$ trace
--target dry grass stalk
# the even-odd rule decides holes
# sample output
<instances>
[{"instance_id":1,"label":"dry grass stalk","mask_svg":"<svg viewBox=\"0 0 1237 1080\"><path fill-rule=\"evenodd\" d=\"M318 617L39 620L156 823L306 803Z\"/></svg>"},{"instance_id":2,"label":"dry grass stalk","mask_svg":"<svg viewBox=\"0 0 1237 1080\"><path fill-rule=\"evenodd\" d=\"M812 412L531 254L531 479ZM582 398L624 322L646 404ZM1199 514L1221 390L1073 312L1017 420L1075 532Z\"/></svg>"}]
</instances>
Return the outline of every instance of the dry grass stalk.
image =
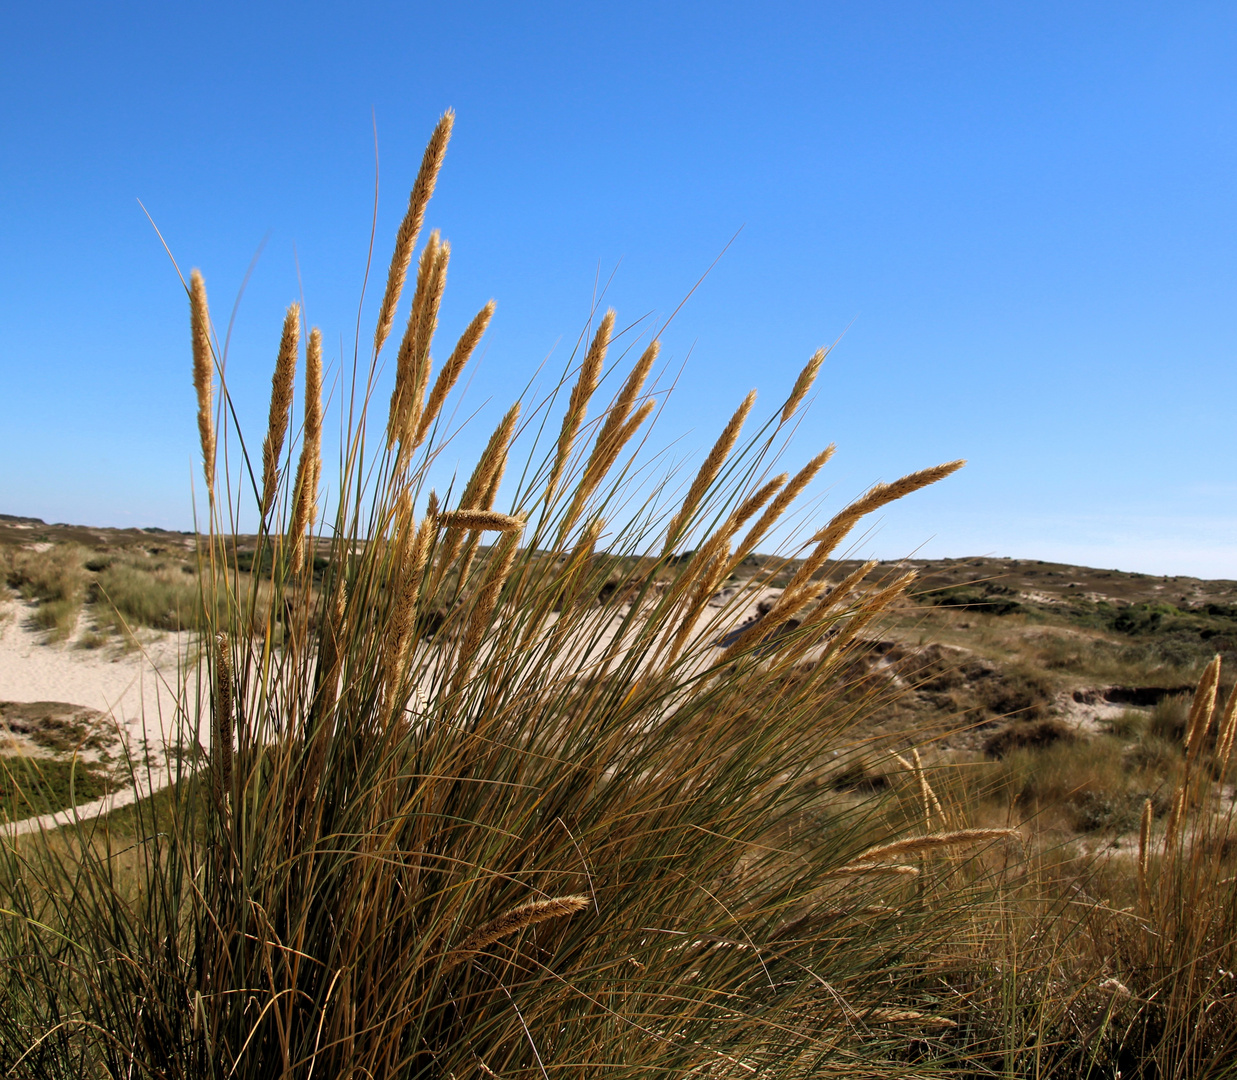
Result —
<instances>
[{"instance_id":1,"label":"dry grass stalk","mask_svg":"<svg viewBox=\"0 0 1237 1080\"><path fill-rule=\"evenodd\" d=\"M781 423L786 423L793 415L813 384L828 352L824 347L816 351L799 374L781 414Z\"/></svg>"},{"instance_id":2,"label":"dry grass stalk","mask_svg":"<svg viewBox=\"0 0 1237 1080\"><path fill-rule=\"evenodd\" d=\"M459 378L491 321L496 306L491 299L476 315L462 334L453 351L437 377L424 410L421 414L413 440L414 448L422 443L432 425L437 418L447 397Z\"/></svg>"},{"instance_id":3,"label":"dry grass stalk","mask_svg":"<svg viewBox=\"0 0 1237 1080\"><path fill-rule=\"evenodd\" d=\"M438 525L444 529L482 531L519 532L524 526L524 518L490 510L457 510L442 513L438 519Z\"/></svg>"},{"instance_id":4,"label":"dry grass stalk","mask_svg":"<svg viewBox=\"0 0 1237 1080\"><path fill-rule=\"evenodd\" d=\"M762 507L785 483L788 474L780 474L762 486L739 506L693 557L689 571L682 576L683 586L676 585L676 591L685 591L694 582L696 587L686 613L682 618L664 665L668 667L675 662L686 644L702 611L729 573L729 543L734 533Z\"/></svg>"},{"instance_id":5,"label":"dry grass stalk","mask_svg":"<svg viewBox=\"0 0 1237 1080\"><path fill-rule=\"evenodd\" d=\"M300 307L294 302L287 310L282 330L276 365L272 378L272 387L267 434L263 444L263 491L260 511L264 520L268 515L275 499L279 476L278 466L289 421L289 415L293 397L294 378L299 344Z\"/></svg>"},{"instance_id":6,"label":"dry grass stalk","mask_svg":"<svg viewBox=\"0 0 1237 1080\"><path fill-rule=\"evenodd\" d=\"M866 598L841 630L831 635L824 659L841 657L844 651L867 627L879 615L890 607L895 600L906 592L916 579L916 571L909 571L898 578L890 585L877 591ZM829 634L832 628L826 619L816 622L812 631L801 636L796 643L801 653L815 646L822 636Z\"/></svg>"},{"instance_id":7,"label":"dry grass stalk","mask_svg":"<svg viewBox=\"0 0 1237 1080\"><path fill-rule=\"evenodd\" d=\"M1016 835L1017 830L1010 828L968 829L908 838L873 847L852 859L848 866L864 865L877 860L884 860L897 856L996 840Z\"/></svg>"},{"instance_id":8,"label":"dry grass stalk","mask_svg":"<svg viewBox=\"0 0 1237 1080\"><path fill-rule=\"evenodd\" d=\"M310 333L307 346L306 365L305 414L302 448L294 487L295 501L290 531L291 549L290 561L293 568L302 568L305 556L305 534L316 518L318 485L321 468L322 402L322 370L321 335L316 326Z\"/></svg>"},{"instance_id":9,"label":"dry grass stalk","mask_svg":"<svg viewBox=\"0 0 1237 1080\"><path fill-rule=\"evenodd\" d=\"M512 569L518 550L520 531L508 531L492 553L489 567L475 598L457 658L453 686L458 690L466 678L472 660L475 656L495 610L503 587Z\"/></svg>"},{"instance_id":10,"label":"dry grass stalk","mask_svg":"<svg viewBox=\"0 0 1237 1080\"><path fill-rule=\"evenodd\" d=\"M917 748L912 748L912 754L917 778L919 783L926 827L931 828L932 813L933 807L944 820L944 813L938 800L927 779L921 756Z\"/></svg>"},{"instance_id":11,"label":"dry grass stalk","mask_svg":"<svg viewBox=\"0 0 1237 1080\"><path fill-rule=\"evenodd\" d=\"M522 409L517 401L506 413L492 434L460 498L460 509L491 508L484 503L496 489L496 478L500 479L505 469L509 448Z\"/></svg>"},{"instance_id":12,"label":"dry grass stalk","mask_svg":"<svg viewBox=\"0 0 1237 1080\"><path fill-rule=\"evenodd\" d=\"M1140 823L1138 855L1138 889L1141 909L1146 913L1149 903L1150 836L1154 817L1153 801L1149 798L1144 801Z\"/></svg>"},{"instance_id":13,"label":"dry grass stalk","mask_svg":"<svg viewBox=\"0 0 1237 1080\"><path fill-rule=\"evenodd\" d=\"M426 206L433 193L452 130L454 119L453 111L447 110L437 124L424 153L420 169L411 191L407 211L398 230L384 294L380 307L374 341L374 356L378 355L390 332L417 238L423 223Z\"/></svg>"},{"instance_id":14,"label":"dry grass stalk","mask_svg":"<svg viewBox=\"0 0 1237 1080\"><path fill-rule=\"evenodd\" d=\"M1194 695L1186 726L1185 745L1187 752L1187 763L1192 763L1196 758L1204 742L1214 711L1220 672L1221 657L1217 654L1204 671Z\"/></svg>"},{"instance_id":15,"label":"dry grass stalk","mask_svg":"<svg viewBox=\"0 0 1237 1080\"><path fill-rule=\"evenodd\" d=\"M945 1028L955 1028L959 1025L951 1019L906 1009L873 1009L864 1014L864 1019L870 1023L913 1023L925 1026Z\"/></svg>"},{"instance_id":16,"label":"dry grass stalk","mask_svg":"<svg viewBox=\"0 0 1237 1080\"><path fill-rule=\"evenodd\" d=\"M587 414L587 406L599 382L615 319L615 311L609 308L604 315L581 365L577 380L571 392L567 409L564 415L551 471L545 486L545 498L547 502L552 498L560 480L576 436Z\"/></svg>"},{"instance_id":17,"label":"dry grass stalk","mask_svg":"<svg viewBox=\"0 0 1237 1080\"><path fill-rule=\"evenodd\" d=\"M592 904L588 896L570 895L532 902L515 908L486 923L475 931L458 947L446 953L439 971L445 972L499 941L530 927L549 920L572 915L586 909Z\"/></svg>"},{"instance_id":18,"label":"dry grass stalk","mask_svg":"<svg viewBox=\"0 0 1237 1080\"><path fill-rule=\"evenodd\" d=\"M723 662L729 661L798 615L816 599L824 584L810 584L792 592L793 580L766 616L749 627L729 646L723 656ZM845 628L832 640L831 650L836 651L856 637L876 615L883 611L914 582L916 575L912 570L898 578L890 585L874 592L862 602ZM812 631L798 635L795 642L797 651L803 652L813 647L832 628L827 617L834 605L826 604L818 608L804 620L804 630Z\"/></svg>"},{"instance_id":19,"label":"dry grass stalk","mask_svg":"<svg viewBox=\"0 0 1237 1080\"><path fill-rule=\"evenodd\" d=\"M696 475L682 504L670 522L662 552L663 557L671 551L701 500L716 479L729 455L756 400L756 390L751 390L732 416Z\"/></svg>"},{"instance_id":20,"label":"dry grass stalk","mask_svg":"<svg viewBox=\"0 0 1237 1080\"><path fill-rule=\"evenodd\" d=\"M217 803L222 812L226 798L232 788L233 727L233 679L229 637L225 632L216 634L214 723L212 734L212 757L214 765L215 794Z\"/></svg>"},{"instance_id":21,"label":"dry grass stalk","mask_svg":"<svg viewBox=\"0 0 1237 1080\"><path fill-rule=\"evenodd\" d=\"M901 864L851 863L825 872L821 876L828 878L846 876L871 875L915 876L921 873L917 867Z\"/></svg>"},{"instance_id":22,"label":"dry grass stalk","mask_svg":"<svg viewBox=\"0 0 1237 1080\"><path fill-rule=\"evenodd\" d=\"M384 667L384 694L390 716L401 703L396 699L403 678L408 648L416 616L418 599L430 548L436 528L436 521L428 513L417 528L413 519L410 495L403 493L395 520L399 521L400 535L396 555L397 566L394 571L399 583L399 594L389 623L387 637L389 644Z\"/></svg>"},{"instance_id":23,"label":"dry grass stalk","mask_svg":"<svg viewBox=\"0 0 1237 1080\"><path fill-rule=\"evenodd\" d=\"M1166 857L1175 851L1178 834L1185 814L1185 804L1186 784L1182 783L1176 790L1166 824L1164 842L1164 850Z\"/></svg>"},{"instance_id":24,"label":"dry grass stalk","mask_svg":"<svg viewBox=\"0 0 1237 1080\"><path fill-rule=\"evenodd\" d=\"M202 275L196 269L191 272L190 287L191 328L193 363L193 377L198 406L198 424L204 471L208 492L213 501L215 464L215 437L213 423L213 353L210 337L210 320L206 292Z\"/></svg>"},{"instance_id":25,"label":"dry grass stalk","mask_svg":"<svg viewBox=\"0 0 1237 1080\"><path fill-rule=\"evenodd\" d=\"M755 548L786 510L814 478L833 455L836 446L831 444L805 465L776 497L739 545L731 559L729 568L732 572Z\"/></svg>"}]
</instances>

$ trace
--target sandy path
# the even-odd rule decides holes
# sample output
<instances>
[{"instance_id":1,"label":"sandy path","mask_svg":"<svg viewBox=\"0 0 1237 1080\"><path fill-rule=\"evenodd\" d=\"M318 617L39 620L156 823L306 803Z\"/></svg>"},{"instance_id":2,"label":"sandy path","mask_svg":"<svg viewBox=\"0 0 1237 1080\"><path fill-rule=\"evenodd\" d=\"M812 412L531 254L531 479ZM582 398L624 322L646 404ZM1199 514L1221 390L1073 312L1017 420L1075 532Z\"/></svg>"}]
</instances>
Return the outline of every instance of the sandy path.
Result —
<instances>
[{"instance_id":1,"label":"sandy path","mask_svg":"<svg viewBox=\"0 0 1237 1080\"><path fill-rule=\"evenodd\" d=\"M112 719L140 772L137 788L122 789L102 799L60 813L22 821L0 828L0 833L16 835L93 817L129 803L166 783L167 775L163 754L176 718L177 686L190 653L191 635L184 633L153 636L139 648L123 651L113 646L91 650L80 648L73 642L47 644L43 633L28 625L30 605L12 600L0 603L0 700L29 702L42 701L66 702L96 709Z\"/></svg>"}]
</instances>

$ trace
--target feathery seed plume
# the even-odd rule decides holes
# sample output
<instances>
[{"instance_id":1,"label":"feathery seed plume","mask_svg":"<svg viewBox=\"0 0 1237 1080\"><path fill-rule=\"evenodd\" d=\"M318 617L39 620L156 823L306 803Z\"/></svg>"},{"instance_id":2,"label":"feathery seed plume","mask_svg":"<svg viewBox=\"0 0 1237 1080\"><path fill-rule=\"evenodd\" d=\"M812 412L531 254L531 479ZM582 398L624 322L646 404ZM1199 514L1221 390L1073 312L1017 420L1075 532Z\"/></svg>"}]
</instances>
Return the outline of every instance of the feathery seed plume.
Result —
<instances>
[{"instance_id":1,"label":"feathery seed plume","mask_svg":"<svg viewBox=\"0 0 1237 1080\"><path fill-rule=\"evenodd\" d=\"M399 594L392 616L389 631L390 649L386 659L384 674L384 692L388 709L392 713L401 703L395 699L404 675L404 668L416 615L418 599L430 548L437 523L428 513L414 532L410 498L406 507L402 505L396 518L404 521L394 574L398 582ZM406 493L401 498L401 505L406 497Z\"/></svg>"},{"instance_id":2,"label":"feathery seed plume","mask_svg":"<svg viewBox=\"0 0 1237 1080\"><path fill-rule=\"evenodd\" d=\"M291 565L298 570L303 567L305 548L305 534L316 518L318 484L321 467L322 389L321 333L316 327L311 330L308 341L306 359L305 415L302 447L294 486L295 502L290 530L292 547L291 554Z\"/></svg>"},{"instance_id":3,"label":"feathery seed plume","mask_svg":"<svg viewBox=\"0 0 1237 1080\"><path fill-rule=\"evenodd\" d=\"M572 503L560 526L560 536L565 536L578 520L588 500L608 473L624 448L654 409L656 403L650 399L640 407L602 447L600 441L595 447L586 465L583 476L573 496Z\"/></svg>"},{"instance_id":4,"label":"feathery seed plume","mask_svg":"<svg viewBox=\"0 0 1237 1080\"><path fill-rule=\"evenodd\" d=\"M272 378L272 390L267 434L263 444L263 486L261 514L264 519L273 505L278 484L278 467L289 420L289 413L292 402L295 370L298 355L300 310L298 304L294 303L288 307L283 326L276 365Z\"/></svg>"},{"instance_id":5,"label":"feathery seed plume","mask_svg":"<svg viewBox=\"0 0 1237 1080\"><path fill-rule=\"evenodd\" d=\"M212 754L215 764L215 788L217 800L221 808L232 784L233 692L232 669L228 634L221 632L216 635L215 692L214 729L212 733Z\"/></svg>"},{"instance_id":6,"label":"feathery seed plume","mask_svg":"<svg viewBox=\"0 0 1237 1080\"><path fill-rule=\"evenodd\" d=\"M824 347L816 351L799 374L781 414L781 423L786 423L793 415L813 384L828 352Z\"/></svg>"},{"instance_id":7,"label":"feathery seed plume","mask_svg":"<svg viewBox=\"0 0 1237 1080\"><path fill-rule=\"evenodd\" d=\"M486 923L475 931L457 948L446 954L440 968L443 973L500 940L539 923L552 919L572 915L592 905L588 896L570 895L535 901L515 908Z\"/></svg>"},{"instance_id":8,"label":"feathery seed plume","mask_svg":"<svg viewBox=\"0 0 1237 1080\"><path fill-rule=\"evenodd\" d=\"M213 354L210 338L210 323L207 299L203 278L199 271L195 269L191 272L190 289L191 329L193 360L193 375L198 404L198 424L205 477L209 495L213 501L215 462L215 436L213 426Z\"/></svg>"},{"instance_id":9,"label":"feathery seed plume","mask_svg":"<svg viewBox=\"0 0 1237 1080\"><path fill-rule=\"evenodd\" d=\"M496 476L501 476L504 469L510 441L520 414L520 405L517 401L507 412L491 436L460 497L459 510L479 510L488 496ZM464 543L464 536L462 530L450 530L437 555L435 575L430 588L431 594L437 589ZM475 544L471 544L466 551L457 577L458 587L462 587L474 553Z\"/></svg>"},{"instance_id":10,"label":"feathery seed plume","mask_svg":"<svg viewBox=\"0 0 1237 1080\"><path fill-rule=\"evenodd\" d=\"M1017 830L1010 828L995 828L991 829L970 829L908 838L872 847L852 859L848 865L863 864L887 859L893 856L976 843L1005 838L1016 834Z\"/></svg>"},{"instance_id":11,"label":"feathery seed plume","mask_svg":"<svg viewBox=\"0 0 1237 1080\"><path fill-rule=\"evenodd\" d=\"M871 874L878 875L893 875L916 876L920 873L919 868L905 864L891 864L863 863L861 864L850 864L824 872L820 876L826 878Z\"/></svg>"},{"instance_id":12,"label":"feathery seed plume","mask_svg":"<svg viewBox=\"0 0 1237 1080\"><path fill-rule=\"evenodd\" d=\"M814 457L792 478L790 482L775 498L740 544L731 560L730 569L734 569L752 551L773 525L829 460L835 451L835 444L831 444Z\"/></svg>"},{"instance_id":13,"label":"feathery seed plume","mask_svg":"<svg viewBox=\"0 0 1237 1080\"><path fill-rule=\"evenodd\" d=\"M893 501L947 477L965 465L965 460L960 459L909 474L891 483L878 483L862 496L841 511L822 529L813 536L810 542L814 542L828 554L843 539L858 520Z\"/></svg>"},{"instance_id":14,"label":"feathery seed plume","mask_svg":"<svg viewBox=\"0 0 1237 1080\"><path fill-rule=\"evenodd\" d=\"M863 563L834 587L830 591L804 620L805 625L816 622L843 604L852 592L878 564L874 559Z\"/></svg>"},{"instance_id":15,"label":"feathery seed plume","mask_svg":"<svg viewBox=\"0 0 1237 1080\"><path fill-rule=\"evenodd\" d=\"M959 1025L949 1018L927 1014L913 1010L895 1009L873 1009L864 1014L864 1019L871 1023L916 1023L932 1027L955 1028Z\"/></svg>"},{"instance_id":16,"label":"feathery seed plume","mask_svg":"<svg viewBox=\"0 0 1237 1080\"><path fill-rule=\"evenodd\" d=\"M693 556L687 570L672 587L673 592L682 593L695 584L695 591L680 624L663 667L668 669L679 656L707 603L729 573L729 541L738 528L758 511L786 481L787 475L781 474L765 484L739 506L708 541Z\"/></svg>"},{"instance_id":17,"label":"feathery seed plume","mask_svg":"<svg viewBox=\"0 0 1237 1080\"><path fill-rule=\"evenodd\" d=\"M418 174L410 194L407 212L398 230L384 295L380 307L374 342L374 356L378 355L391 330L400 294L404 285L418 234L422 226L426 207L433 192L453 127L454 111L447 110L437 124L426 148Z\"/></svg>"},{"instance_id":18,"label":"feathery seed plume","mask_svg":"<svg viewBox=\"0 0 1237 1080\"><path fill-rule=\"evenodd\" d=\"M412 393L399 436L404 458L410 454L424 405L431 367L430 348L437 328L438 316L445 287L447 268L450 256L450 245L444 240L439 247L432 274L427 289L426 299L420 310L414 343Z\"/></svg>"},{"instance_id":19,"label":"feathery seed plume","mask_svg":"<svg viewBox=\"0 0 1237 1080\"><path fill-rule=\"evenodd\" d=\"M489 510L461 509L442 513L438 518L438 524L441 528L457 530L510 532L522 529L524 525L524 518Z\"/></svg>"},{"instance_id":20,"label":"feathery seed plume","mask_svg":"<svg viewBox=\"0 0 1237 1080\"><path fill-rule=\"evenodd\" d=\"M1234 742L1234 737L1237 733L1237 685L1230 689L1223 714L1219 726L1216 750L1216 756L1219 766L1222 771L1226 769L1230 759Z\"/></svg>"},{"instance_id":21,"label":"feathery seed plume","mask_svg":"<svg viewBox=\"0 0 1237 1080\"><path fill-rule=\"evenodd\" d=\"M696 476L680 508L670 522L662 552L663 557L670 552L703 497L716 478L740 434L742 427L756 400L756 390L751 390L733 415L716 442Z\"/></svg>"},{"instance_id":22,"label":"feathery seed plume","mask_svg":"<svg viewBox=\"0 0 1237 1080\"><path fill-rule=\"evenodd\" d=\"M592 454L594 458L600 454L604 455L609 444L623 428L661 348L659 341L654 340L645 350L618 393L598 436Z\"/></svg>"},{"instance_id":23,"label":"feathery seed plume","mask_svg":"<svg viewBox=\"0 0 1237 1080\"><path fill-rule=\"evenodd\" d=\"M1213 715L1217 692L1221 659L1217 654L1205 669L1194 695L1186 727L1185 745L1187 752L1187 763L1193 762L1202 746Z\"/></svg>"},{"instance_id":24,"label":"feathery seed plume","mask_svg":"<svg viewBox=\"0 0 1237 1080\"><path fill-rule=\"evenodd\" d=\"M474 601L457 659L453 685L457 691L466 679L471 662L479 648L504 586L511 571L517 554L520 535L519 529L506 532L492 553L489 567Z\"/></svg>"},{"instance_id":25,"label":"feathery seed plume","mask_svg":"<svg viewBox=\"0 0 1237 1080\"><path fill-rule=\"evenodd\" d=\"M434 421L492 319L495 308L494 301L490 300L473 319L460 338L454 350L437 377L425 408L421 415L413 441L414 447L420 445Z\"/></svg>"},{"instance_id":26,"label":"feathery seed plume","mask_svg":"<svg viewBox=\"0 0 1237 1080\"><path fill-rule=\"evenodd\" d=\"M430 235L419 262L416 287L405 330L397 353L395 382L390 403L387 436L387 446L392 449L397 441L404 440L407 424L414 407L414 392L420 376L417 366L417 354L419 330L433 287L440 247L439 233L436 229Z\"/></svg>"},{"instance_id":27,"label":"feathery seed plume","mask_svg":"<svg viewBox=\"0 0 1237 1080\"><path fill-rule=\"evenodd\" d=\"M778 491L786 482L789 474L783 473L775 476L745 500L732 516L733 526L731 530L731 535L759 511Z\"/></svg>"},{"instance_id":28,"label":"feathery seed plume","mask_svg":"<svg viewBox=\"0 0 1237 1080\"><path fill-rule=\"evenodd\" d=\"M586 416L588 403L599 382L615 319L614 309L609 309L604 315L581 365L577 380L571 392L567 409L563 419L554 462L544 490L547 501L551 498L559 482L577 433Z\"/></svg>"},{"instance_id":29,"label":"feathery seed plume","mask_svg":"<svg viewBox=\"0 0 1237 1080\"><path fill-rule=\"evenodd\" d=\"M903 594L917 578L916 572L912 570L902 575L891 584L877 591L864 600L855 615L850 618L843 629L830 640L828 655L839 655L839 651L852 641L872 622L874 618L888 608L892 601ZM815 643L816 635L805 635L802 645L809 647Z\"/></svg>"},{"instance_id":30,"label":"feathery seed plume","mask_svg":"<svg viewBox=\"0 0 1237 1080\"><path fill-rule=\"evenodd\" d=\"M1138 855L1138 886L1140 905L1145 913L1149 902L1149 883L1150 837L1154 813L1154 808L1151 798L1146 798L1141 813Z\"/></svg>"}]
</instances>

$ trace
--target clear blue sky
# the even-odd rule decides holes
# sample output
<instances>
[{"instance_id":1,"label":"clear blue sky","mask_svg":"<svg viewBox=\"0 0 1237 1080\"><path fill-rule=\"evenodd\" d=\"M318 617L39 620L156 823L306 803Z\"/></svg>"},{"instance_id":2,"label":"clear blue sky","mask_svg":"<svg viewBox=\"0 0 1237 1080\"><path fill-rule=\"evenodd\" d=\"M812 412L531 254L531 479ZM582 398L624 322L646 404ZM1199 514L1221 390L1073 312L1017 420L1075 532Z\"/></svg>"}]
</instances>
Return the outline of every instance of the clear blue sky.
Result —
<instances>
[{"instance_id":1,"label":"clear blue sky","mask_svg":"<svg viewBox=\"0 0 1237 1080\"><path fill-rule=\"evenodd\" d=\"M203 269L217 319L224 320L255 249L269 237L238 316L228 374L257 441L283 307L301 292L335 359L353 332L372 209L374 112L382 167L377 260L382 267L427 135L443 107L457 109L457 128L429 219L454 245L442 333L450 336L491 295L499 310L469 399L483 408L483 428L551 351L557 364L585 321L599 267L622 321L672 310L737 229L740 236L665 336L667 357L691 356L660 434L698 451L753 384L771 408L814 347L839 337L798 445L799 460L830 440L840 445L821 490L826 510L878 480L956 456L972 460L962 474L889 510L863 549L882 557L989 553L1237 579L1237 373L1237 7L1230 3L577 3L3 4L0 19L0 511L94 524L189 526L195 445L185 296L136 200L148 207L182 266Z\"/></svg>"}]
</instances>

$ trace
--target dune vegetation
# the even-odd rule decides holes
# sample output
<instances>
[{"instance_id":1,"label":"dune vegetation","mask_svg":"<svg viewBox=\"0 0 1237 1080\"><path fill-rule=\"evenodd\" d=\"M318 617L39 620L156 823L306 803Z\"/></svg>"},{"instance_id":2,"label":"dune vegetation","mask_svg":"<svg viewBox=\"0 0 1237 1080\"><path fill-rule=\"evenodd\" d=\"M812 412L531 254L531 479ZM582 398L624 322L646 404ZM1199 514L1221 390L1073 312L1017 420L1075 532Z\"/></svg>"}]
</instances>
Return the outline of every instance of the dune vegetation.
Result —
<instances>
[{"instance_id":1,"label":"dune vegetation","mask_svg":"<svg viewBox=\"0 0 1237 1080\"><path fill-rule=\"evenodd\" d=\"M866 1077L1217 1077L1233 1075L1237 1044L1237 857L1230 833L1235 694L1221 692L1221 659L1175 666L1198 686L1100 740L1053 733L1052 687L1031 669L958 679L963 662L907 651L876 633L908 635L913 568L839 561L864 517L953 473L954 461L879 485L782 546L786 557L758 555L831 455L825 446L793 475L778 468L825 355L818 351L770 411L744 397L694 472L661 480L650 466L659 344L617 331L614 312L595 312L557 388L509 407L462 485L431 491L430 475L453 435L448 406L495 310L487 303L437 364L431 361L451 247L434 231L417 247L453 123L448 113L434 130L397 234L372 341L342 365L343 443L330 501L323 499L323 336L291 305L276 350L268 426L260 453L240 447L202 276L186 281L209 531L193 540L191 573L146 555L8 555L7 579L58 627L88 604L101 626L197 629L205 656L181 688L182 729L168 788L113 817L0 844L0 1075L59 1078ZM916 728L927 716L966 732L996 716L1026 714L1004 744L933 757ZM1047 806L1107 817L1097 830L1134 839L1084 853L1037 831ZM976 598L955 592L926 602L955 621ZM1025 609L967 614L966 618L1027 620ZM388 358L395 375L389 400L376 389ZM245 514L257 514L257 534L238 535ZM923 708L890 709L911 694Z\"/></svg>"}]
</instances>

